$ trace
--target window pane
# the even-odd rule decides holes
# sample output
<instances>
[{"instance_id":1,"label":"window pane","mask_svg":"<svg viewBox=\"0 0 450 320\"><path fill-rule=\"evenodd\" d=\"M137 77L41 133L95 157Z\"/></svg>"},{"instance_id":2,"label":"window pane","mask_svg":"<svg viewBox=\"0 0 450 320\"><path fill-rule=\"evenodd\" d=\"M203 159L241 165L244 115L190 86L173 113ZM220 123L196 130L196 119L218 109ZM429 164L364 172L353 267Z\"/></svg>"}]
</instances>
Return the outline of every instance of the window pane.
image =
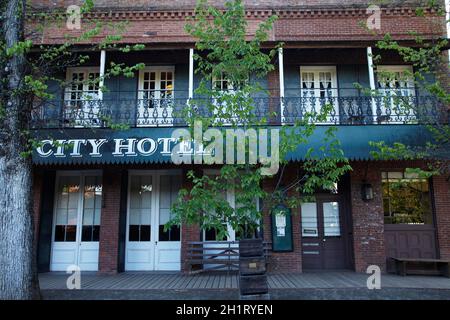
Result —
<instances>
[{"instance_id":1,"label":"window pane","mask_svg":"<svg viewBox=\"0 0 450 320\"><path fill-rule=\"evenodd\" d=\"M215 241L216 239L216 230L214 229L208 229L204 231L205 237L204 241Z\"/></svg>"},{"instance_id":2,"label":"window pane","mask_svg":"<svg viewBox=\"0 0 450 320\"><path fill-rule=\"evenodd\" d=\"M328 202L323 204L324 226L324 235L327 236L339 236L341 235L340 228L339 209L338 202Z\"/></svg>"},{"instance_id":3,"label":"window pane","mask_svg":"<svg viewBox=\"0 0 450 320\"><path fill-rule=\"evenodd\" d=\"M130 225L129 228L129 241L139 241L139 225Z\"/></svg>"},{"instance_id":4,"label":"window pane","mask_svg":"<svg viewBox=\"0 0 450 320\"><path fill-rule=\"evenodd\" d=\"M99 225L95 225L97 226L93 226L92 241L99 241L100 227Z\"/></svg>"},{"instance_id":5,"label":"window pane","mask_svg":"<svg viewBox=\"0 0 450 320\"><path fill-rule=\"evenodd\" d=\"M77 229L76 225L70 225L66 226L66 236L65 241L68 242L75 242L76 240L76 229Z\"/></svg>"},{"instance_id":6,"label":"window pane","mask_svg":"<svg viewBox=\"0 0 450 320\"><path fill-rule=\"evenodd\" d=\"M54 241L57 242L63 242L65 239L65 225L57 225L55 228L55 232Z\"/></svg>"},{"instance_id":7,"label":"window pane","mask_svg":"<svg viewBox=\"0 0 450 320\"><path fill-rule=\"evenodd\" d=\"M178 193L181 187L181 177L177 175L162 175L160 178L160 186L159 209L159 241L180 241L180 228L177 226L171 226L171 228L165 232L163 230L165 225L171 218L171 208L173 204L176 200Z\"/></svg>"},{"instance_id":8,"label":"window pane","mask_svg":"<svg viewBox=\"0 0 450 320\"><path fill-rule=\"evenodd\" d=\"M317 207L316 203L303 203L301 206L301 214L302 232L302 236L305 237L318 237L318 232L317 211Z\"/></svg>"},{"instance_id":9,"label":"window pane","mask_svg":"<svg viewBox=\"0 0 450 320\"><path fill-rule=\"evenodd\" d=\"M90 226L83 226L82 229L82 241L92 241L92 226L88 225Z\"/></svg>"},{"instance_id":10,"label":"window pane","mask_svg":"<svg viewBox=\"0 0 450 320\"><path fill-rule=\"evenodd\" d=\"M389 172L382 176L383 200L383 205L385 220L385 224L432 224L432 213L430 199L428 180L419 178L415 175L405 175L401 172Z\"/></svg>"},{"instance_id":11,"label":"window pane","mask_svg":"<svg viewBox=\"0 0 450 320\"><path fill-rule=\"evenodd\" d=\"M150 241L151 234L150 229L150 225L141 225L140 228L140 241Z\"/></svg>"}]
</instances>

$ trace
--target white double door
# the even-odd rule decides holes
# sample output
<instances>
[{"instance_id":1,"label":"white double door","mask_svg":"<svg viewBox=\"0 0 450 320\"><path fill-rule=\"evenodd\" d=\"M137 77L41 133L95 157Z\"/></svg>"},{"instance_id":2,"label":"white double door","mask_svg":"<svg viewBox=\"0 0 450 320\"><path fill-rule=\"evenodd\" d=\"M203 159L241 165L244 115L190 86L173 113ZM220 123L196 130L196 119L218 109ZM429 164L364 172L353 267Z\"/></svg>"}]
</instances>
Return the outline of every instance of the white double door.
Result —
<instances>
[{"instance_id":1,"label":"white double door","mask_svg":"<svg viewBox=\"0 0 450 320\"><path fill-rule=\"evenodd\" d=\"M137 124L139 126L157 126L172 125L173 120L172 116L174 101L174 67L166 66L155 67L147 67L139 72L138 97L139 101L138 105Z\"/></svg>"},{"instance_id":2,"label":"white double door","mask_svg":"<svg viewBox=\"0 0 450 320\"><path fill-rule=\"evenodd\" d=\"M102 201L102 180L101 173L97 172L59 172L57 175L55 197L52 238L52 245L50 269L53 271L66 271L68 267L74 265L79 267L83 271L98 271L100 224Z\"/></svg>"},{"instance_id":3,"label":"white double door","mask_svg":"<svg viewBox=\"0 0 450 320\"><path fill-rule=\"evenodd\" d=\"M129 178L128 202L125 269L132 271L169 270L180 270L181 234L181 227L173 226L168 230L164 230L164 226L171 218L171 208L176 199L181 186L181 172L171 170L169 171L130 171Z\"/></svg>"}]
</instances>

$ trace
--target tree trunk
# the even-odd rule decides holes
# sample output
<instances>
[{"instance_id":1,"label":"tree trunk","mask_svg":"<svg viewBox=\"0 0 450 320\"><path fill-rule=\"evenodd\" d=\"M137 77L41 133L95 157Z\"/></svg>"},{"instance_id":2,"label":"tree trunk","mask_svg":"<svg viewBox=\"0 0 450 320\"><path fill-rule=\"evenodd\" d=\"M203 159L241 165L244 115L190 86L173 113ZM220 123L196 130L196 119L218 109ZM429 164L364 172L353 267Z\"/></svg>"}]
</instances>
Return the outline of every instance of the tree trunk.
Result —
<instances>
[{"instance_id":1,"label":"tree trunk","mask_svg":"<svg viewBox=\"0 0 450 320\"><path fill-rule=\"evenodd\" d=\"M33 247L34 239L32 195L32 165L30 157L25 157L20 153L29 151L27 131L29 126L30 112L30 96L24 89L24 78L26 70L26 61L24 55L19 52L10 57L6 57L6 65L2 67L2 73L6 73L7 78L2 84L1 102L3 111L0 115L0 271L0 299L29 299L38 298L39 294L35 256ZM23 29L25 4L25 0L9 0L3 3L2 11L3 19L3 36L7 48L14 48L19 42L23 41Z\"/></svg>"}]
</instances>

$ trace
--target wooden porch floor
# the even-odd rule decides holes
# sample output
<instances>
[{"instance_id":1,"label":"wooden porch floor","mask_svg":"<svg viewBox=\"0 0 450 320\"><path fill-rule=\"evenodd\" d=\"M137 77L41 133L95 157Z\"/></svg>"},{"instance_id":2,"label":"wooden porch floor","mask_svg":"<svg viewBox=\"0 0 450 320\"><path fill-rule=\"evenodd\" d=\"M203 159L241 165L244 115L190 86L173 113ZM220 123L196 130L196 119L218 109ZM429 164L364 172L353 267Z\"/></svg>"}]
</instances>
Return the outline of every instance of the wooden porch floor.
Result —
<instances>
[{"instance_id":1,"label":"wooden porch floor","mask_svg":"<svg viewBox=\"0 0 450 320\"><path fill-rule=\"evenodd\" d=\"M86 290L168 290L229 289L238 289L238 275L234 273L217 273L190 275L185 275L180 273L154 272L127 272L114 275L99 275L95 273L81 273L81 289ZM366 283L369 275L346 271L334 271L332 272L320 272L296 274L268 274L269 289L326 289L367 288ZM381 278L381 288L445 289L450 291L450 279L436 276L408 276L404 277L390 274L383 274ZM66 282L69 275L64 273L43 273L39 275L40 285L41 290L67 290Z\"/></svg>"}]
</instances>

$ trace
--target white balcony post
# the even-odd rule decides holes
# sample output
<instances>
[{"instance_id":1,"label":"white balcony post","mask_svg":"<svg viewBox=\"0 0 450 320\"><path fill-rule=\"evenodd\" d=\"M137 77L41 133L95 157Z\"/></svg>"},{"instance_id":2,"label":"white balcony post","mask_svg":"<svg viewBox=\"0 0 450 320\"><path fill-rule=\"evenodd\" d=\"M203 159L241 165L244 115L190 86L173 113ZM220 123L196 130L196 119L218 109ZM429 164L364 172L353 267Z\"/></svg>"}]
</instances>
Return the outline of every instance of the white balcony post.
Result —
<instances>
[{"instance_id":1,"label":"white balcony post","mask_svg":"<svg viewBox=\"0 0 450 320\"><path fill-rule=\"evenodd\" d=\"M193 95L194 77L194 50L195 49L191 48L189 50L189 78L188 91L188 95L189 99L193 99Z\"/></svg>"},{"instance_id":2,"label":"white balcony post","mask_svg":"<svg viewBox=\"0 0 450 320\"><path fill-rule=\"evenodd\" d=\"M375 82L374 66L373 63L372 47L367 47L367 59L368 63L369 81L371 92L372 95L376 89ZM372 97L371 101L372 107L372 114L374 120L377 113L376 112L376 103L374 98Z\"/></svg>"},{"instance_id":3,"label":"white balcony post","mask_svg":"<svg viewBox=\"0 0 450 320\"><path fill-rule=\"evenodd\" d=\"M106 58L106 54L105 50L101 50L100 57L100 66L99 77L100 75L99 87L98 96L99 100L103 100L103 92L102 88L104 85L105 66Z\"/></svg>"},{"instance_id":4,"label":"white balcony post","mask_svg":"<svg viewBox=\"0 0 450 320\"><path fill-rule=\"evenodd\" d=\"M446 0L445 3L446 18L447 32L447 39L450 39L450 0ZM450 48L448 51L448 55L449 61L450 63Z\"/></svg>"},{"instance_id":5,"label":"white balcony post","mask_svg":"<svg viewBox=\"0 0 450 320\"><path fill-rule=\"evenodd\" d=\"M278 50L279 70L279 87L280 93L279 91L280 97L280 106L281 118L282 124L284 121L284 98L285 94L284 77L284 67L283 52L283 48L279 48Z\"/></svg>"}]
</instances>

